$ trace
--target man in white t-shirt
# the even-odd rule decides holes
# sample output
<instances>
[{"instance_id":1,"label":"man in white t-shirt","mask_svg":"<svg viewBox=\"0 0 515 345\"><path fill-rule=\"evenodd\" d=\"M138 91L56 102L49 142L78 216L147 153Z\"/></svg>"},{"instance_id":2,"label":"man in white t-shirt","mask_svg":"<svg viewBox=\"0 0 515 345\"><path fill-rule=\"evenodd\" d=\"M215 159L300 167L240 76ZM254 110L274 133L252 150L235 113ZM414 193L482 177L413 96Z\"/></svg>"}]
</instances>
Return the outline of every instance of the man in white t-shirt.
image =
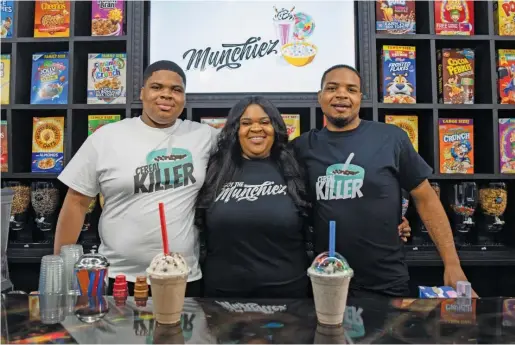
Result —
<instances>
[{"instance_id":1,"label":"man in white t-shirt","mask_svg":"<svg viewBox=\"0 0 515 345\"><path fill-rule=\"evenodd\" d=\"M209 156L215 146L217 129L191 121L178 119L184 109L186 80L184 72L178 65L170 61L159 61L147 67L144 76L144 85L139 96L144 106L141 117L129 118L104 126L90 135L58 178L69 188L58 219L54 247L54 253L59 253L62 245L76 243L90 202L100 191L106 200L99 222L99 234L102 241L98 251L110 261L109 275L111 289L116 275L125 274L129 282L134 282L137 276L143 275L153 257L163 250L161 236L158 202L163 202L165 206L169 245L170 251L183 253L191 270L185 295L195 297L201 294L200 280L202 275L199 265L199 250L198 231L194 225L195 201L204 180ZM133 284L129 283L129 289L132 296Z\"/></svg>"}]
</instances>

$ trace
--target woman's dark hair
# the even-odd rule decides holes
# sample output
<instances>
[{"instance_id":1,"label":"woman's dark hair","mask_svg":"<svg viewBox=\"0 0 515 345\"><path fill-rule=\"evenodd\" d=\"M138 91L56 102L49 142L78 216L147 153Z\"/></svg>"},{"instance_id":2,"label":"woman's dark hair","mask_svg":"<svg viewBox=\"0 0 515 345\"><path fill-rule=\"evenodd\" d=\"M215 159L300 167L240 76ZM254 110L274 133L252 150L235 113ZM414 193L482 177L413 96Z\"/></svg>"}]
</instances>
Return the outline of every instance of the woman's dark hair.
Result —
<instances>
[{"instance_id":1,"label":"woman's dark hair","mask_svg":"<svg viewBox=\"0 0 515 345\"><path fill-rule=\"evenodd\" d=\"M218 138L217 148L210 158L208 165L205 182L199 194L197 201L197 208L205 209L211 206L217 195L225 184L231 181L241 170L243 160L241 147L239 140L240 119L249 105L255 104L260 106L269 117L275 133L270 155L270 159L278 165L287 185L287 190L301 214L307 216L309 207L303 173L300 166L294 156L293 152L288 146L288 139L287 128L279 111L270 101L260 96L252 96L241 99L229 112L226 123Z\"/></svg>"}]
</instances>

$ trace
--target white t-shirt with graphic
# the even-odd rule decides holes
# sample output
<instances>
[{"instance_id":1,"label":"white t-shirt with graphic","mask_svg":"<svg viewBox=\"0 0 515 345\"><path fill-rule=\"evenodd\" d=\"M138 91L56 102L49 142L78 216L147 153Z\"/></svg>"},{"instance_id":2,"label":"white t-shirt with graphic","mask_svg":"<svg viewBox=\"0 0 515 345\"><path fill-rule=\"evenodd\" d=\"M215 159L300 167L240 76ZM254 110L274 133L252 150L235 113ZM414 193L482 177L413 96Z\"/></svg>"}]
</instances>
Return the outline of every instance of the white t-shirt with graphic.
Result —
<instances>
[{"instance_id":1,"label":"white t-shirt with graphic","mask_svg":"<svg viewBox=\"0 0 515 345\"><path fill-rule=\"evenodd\" d=\"M137 275L145 275L145 271L154 256L163 251L158 203L164 202L170 251L183 253L191 270L188 281L195 281L202 277L198 262L199 256L198 230L194 226L195 203L197 195L205 179L207 165L210 154L215 145L219 130L196 122L179 120L170 128L160 129L149 127L138 117L125 119L102 127L89 136L73 158L59 176L60 180L69 187L87 196L95 197L100 191L106 199L99 222L99 234L102 241L98 251L110 261L109 277L113 278L118 274L125 274L128 281L134 282Z\"/></svg>"}]
</instances>

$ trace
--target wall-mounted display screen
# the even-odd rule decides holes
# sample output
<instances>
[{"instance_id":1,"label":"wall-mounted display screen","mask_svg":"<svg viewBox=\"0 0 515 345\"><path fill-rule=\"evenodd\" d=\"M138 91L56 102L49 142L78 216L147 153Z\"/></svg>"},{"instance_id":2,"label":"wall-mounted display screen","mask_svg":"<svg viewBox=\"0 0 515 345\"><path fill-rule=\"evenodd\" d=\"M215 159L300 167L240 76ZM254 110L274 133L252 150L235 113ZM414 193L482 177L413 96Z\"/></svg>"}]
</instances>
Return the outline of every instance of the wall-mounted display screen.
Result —
<instances>
[{"instance_id":1,"label":"wall-mounted display screen","mask_svg":"<svg viewBox=\"0 0 515 345\"><path fill-rule=\"evenodd\" d=\"M326 69L335 64L347 64L352 66L356 65L354 1L299 1L295 2L245 1L184 1L168 0L164 1L151 1L150 34L150 63L160 60L171 60L179 64L186 72L188 93L294 92L315 92L319 90L321 76Z\"/></svg>"}]
</instances>

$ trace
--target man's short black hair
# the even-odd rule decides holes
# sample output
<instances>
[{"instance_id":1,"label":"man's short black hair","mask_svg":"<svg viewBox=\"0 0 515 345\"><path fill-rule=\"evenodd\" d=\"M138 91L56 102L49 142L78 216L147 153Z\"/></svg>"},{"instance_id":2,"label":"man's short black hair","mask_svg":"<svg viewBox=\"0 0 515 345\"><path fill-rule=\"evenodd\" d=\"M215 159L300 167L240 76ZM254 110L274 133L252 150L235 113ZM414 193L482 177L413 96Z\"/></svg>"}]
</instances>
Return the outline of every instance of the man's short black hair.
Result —
<instances>
[{"instance_id":1,"label":"man's short black hair","mask_svg":"<svg viewBox=\"0 0 515 345\"><path fill-rule=\"evenodd\" d=\"M323 87L323 85L325 81L327 74L334 70L339 69L347 69L352 71L358 76L360 80L360 85L361 83L361 77L359 72L353 67L348 65L343 64L339 64L331 67L324 72L321 81L321 90Z\"/></svg>"},{"instance_id":2,"label":"man's short black hair","mask_svg":"<svg viewBox=\"0 0 515 345\"><path fill-rule=\"evenodd\" d=\"M185 87L186 85L186 76L183 70L179 65L174 62L167 60L161 60L153 63L146 68L144 72L143 80L143 84L147 83L146 82L154 72L163 70L170 71L177 73L182 79Z\"/></svg>"}]
</instances>

